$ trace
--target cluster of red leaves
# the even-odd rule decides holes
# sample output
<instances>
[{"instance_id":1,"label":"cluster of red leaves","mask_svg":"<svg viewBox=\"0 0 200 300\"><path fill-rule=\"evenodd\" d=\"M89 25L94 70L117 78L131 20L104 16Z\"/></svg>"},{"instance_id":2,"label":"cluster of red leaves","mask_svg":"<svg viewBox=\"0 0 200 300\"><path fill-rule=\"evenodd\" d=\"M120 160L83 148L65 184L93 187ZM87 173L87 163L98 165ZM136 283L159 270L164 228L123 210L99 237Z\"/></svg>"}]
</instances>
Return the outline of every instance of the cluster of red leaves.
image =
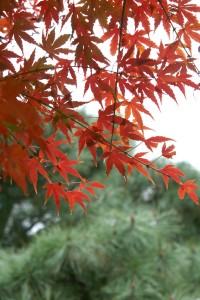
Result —
<instances>
[{"instance_id":1,"label":"cluster of red leaves","mask_svg":"<svg viewBox=\"0 0 200 300\"><path fill-rule=\"evenodd\" d=\"M149 167L162 176L167 188L169 177L179 185L178 195L182 200L187 193L194 202L199 203L196 194L197 185L191 179L183 183L180 178L186 176L172 164L159 169L149 160L144 157L148 152L152 152L161 145L161 156L170 159L176 154L174 146L165 144L172 139L160 136L146 137L146 132L149 128L144 124L144 114L153 117L146 105L150 100L159 108L164 96L169 97L176 101L175 88L179 90L185 95L185 87L200 88L191 80L192 72L196 72L194 60L186 54L191 50L191 41L200 41L200 27L196 15L200 10L188 0L158 0L95 0L68 1L60 0L29 0L13 1L1 0L0 5L0 121L0 162L2 177L5 181L8 177L14 180L26 194L28 180L37 192L38 173L46 179L46 201L52 196L59 212L61 199L67 200L71 213L76 202L85 210L84 201L90 200L88 193L95 196L94 188L102 188L103 184L87 181L75 168L79 162L78 157L85 146L88 149L97 165L96 150L101 147L102 157L105 161L107 177L114 166L125 178L135 169L153 182L148 172ZM81 106L95 101L100 105L97 120L90 124L77 109ZM60 145L64 143L71 144L74 139L78 140L79 152L76 160L72 160L60 150ZM153 33L161 26L168 37L168 43L154 40ZM147 147L147 152L132 153L132 141L138 141ZM51 123L54 133L46 138L44 127ZM172 29L177 24L179 28L176 38L172 41ZM58 130L66 136L65 140L57 140ZM75 185L71 183L73 176L79 181ZM84 74L84 81L80 80L80 71ZM79 96L73 96L75 90L79 90ZM50 166L51 172L46 170ZM57 175L60 180L55 180Z\"/></svg>"}]
</instances>

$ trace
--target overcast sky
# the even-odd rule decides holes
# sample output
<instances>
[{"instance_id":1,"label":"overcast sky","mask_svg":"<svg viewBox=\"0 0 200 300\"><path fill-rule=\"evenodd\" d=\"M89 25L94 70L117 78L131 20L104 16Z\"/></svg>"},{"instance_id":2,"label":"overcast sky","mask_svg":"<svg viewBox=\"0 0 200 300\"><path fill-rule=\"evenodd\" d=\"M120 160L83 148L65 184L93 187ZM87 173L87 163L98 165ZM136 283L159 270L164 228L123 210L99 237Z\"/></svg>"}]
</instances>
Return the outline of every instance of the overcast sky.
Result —
<instances>
[{"instance_id":1,"label":"overcast sky","mask_svg":"<svg viewBox=\"0 0 200 300\"><path fill-rule=\"evenodd\" d=\"M181 99L177 99L179 102L179 106L172 100L170 99L164 102L161 108L161 112L155 109L154 115L156 119L153 121L149 121L149 123L155 130L156 135L160 135L172 138L176 141L175 145L177 154L174 160L175 162L180 161L187 161L191 163L194 167L200 169L200 91L193 93L188 93L187 101L183 98Z\"/></svg>"}]
</instances>

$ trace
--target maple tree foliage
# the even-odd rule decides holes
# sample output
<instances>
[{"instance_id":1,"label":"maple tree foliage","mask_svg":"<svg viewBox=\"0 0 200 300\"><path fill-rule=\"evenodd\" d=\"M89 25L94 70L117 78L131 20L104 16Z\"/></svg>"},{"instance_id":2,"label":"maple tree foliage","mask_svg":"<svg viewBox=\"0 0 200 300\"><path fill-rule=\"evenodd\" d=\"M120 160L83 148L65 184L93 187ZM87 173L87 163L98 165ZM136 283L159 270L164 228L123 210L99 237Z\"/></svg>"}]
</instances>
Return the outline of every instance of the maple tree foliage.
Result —
<instances>
[{"instance_id":1,"label":"maple tree foliage","mask_svg":"<svg viewBox=\"0 0 200 300\"><path fill-rule=\"evenodd\" d=\"M10 0L0 0L0 124L0 164L3 181L10 177L26 194L28 180L37 192L38 173L45 178L46 200L53 197L59 213L61 199L67 201L72 212L76 202L86 211L85 201L91 201L90 196L95 196L95 189L105 187L100 182L91 182L76 170L76 165L83 163L80 158L83 148L88 148L95 165L97 165L97 149L101 149L101 159L105 161L107 177L114 166L126 180L134 168L153 182L147 170L152 168L164 181L168 188L169 179L177 183L179 199L183 199L186 193L198 205L198 199L195 192L198 188L193 179L183 180L185 174L170 163L161 169L156 166L156 162L146 156L158 149L161 156L170 159L176 154L174 141L168 137L149 135L151 131L145 123L145 116L153 118L152 112L148 109L148 104L153 102L158 108L170 98L177 102L177 90L185 96L186 86L196 90L200 87L193 80L193 75L198 72L191 50L192 42L200 40L200 25L197 18L200 8L187 0L70 0ZM78 140L77 160L72 160L59 145L70 144ZM81 112L80 108L96 104L97 108L93 119L88 120ZM46 124L51 124L54 133L46 137ZM139 144L146 145L146 152L139 151ZM59 131L66 137L60 141L57 137ZM138 142L138 146L133 147L133 142Z\"/></svg>"}]
</instances>

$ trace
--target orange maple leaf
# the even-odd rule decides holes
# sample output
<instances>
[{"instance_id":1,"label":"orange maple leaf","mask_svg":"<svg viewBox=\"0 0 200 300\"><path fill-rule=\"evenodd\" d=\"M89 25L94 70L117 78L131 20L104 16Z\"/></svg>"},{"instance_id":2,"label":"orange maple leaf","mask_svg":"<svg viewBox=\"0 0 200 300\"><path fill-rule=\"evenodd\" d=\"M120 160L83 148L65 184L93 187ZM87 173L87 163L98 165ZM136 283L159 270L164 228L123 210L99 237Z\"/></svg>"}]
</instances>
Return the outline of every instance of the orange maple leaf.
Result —
<instances>
[{"instance_id":1,"label":"orange maple leaf","mask_svg":"<svg viewBox=\"0 0 200 300\"><path fill-rule=\"evenodd\" d=\"M162 149L162 156L166 157L167 158L172 158L175 154L176 156L176 151L172 151L176 148L175 147L174 145L171 145L167 147L166 144L167 143L164 143Z\"/></svg>"},{"instance_id":2,"label":"orange maple leaf","mask_svg":"<svg viewBox=\"0 0 200 300\"><path fill-rule=\"evenodd\" d=\"M199 205L198 197L195 191L196 190L198 189L198 186L192 182L194 182L194 180L189 180L185 182L186 183L181 184L179 190L178 189L178 194L180 199L184 199L186 193L187 195L188 193L188 195L195 203Z\"/></svg>"}]
</instances>

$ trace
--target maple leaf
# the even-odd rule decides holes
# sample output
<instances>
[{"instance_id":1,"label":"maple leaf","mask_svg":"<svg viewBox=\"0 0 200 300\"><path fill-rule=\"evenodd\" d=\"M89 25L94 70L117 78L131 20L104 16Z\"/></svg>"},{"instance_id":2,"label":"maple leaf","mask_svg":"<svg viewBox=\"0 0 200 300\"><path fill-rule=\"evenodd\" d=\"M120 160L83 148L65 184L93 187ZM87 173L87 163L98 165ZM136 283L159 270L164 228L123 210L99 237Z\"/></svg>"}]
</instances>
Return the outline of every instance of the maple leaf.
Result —
<instances>
[{"instance_id":1,"label":"maple leaf","mask_svg":"<svg viewBox=\"0 0 200 300\"><path fill-rule=\"evenodd\" d=\"M115 81L115 75L113 74L109 74L108 72L100 71L102 72L97 71L97 72L88 77L85 84L84 90L84 94L90 89L92 92L96 101L98 101L101 105L102 107L102 102L105 98L106 97L107 99L109 94L113 100Z\"/></svg>"},{"instance_id":2,"label":"maple leaf","mask_svg":"<svg viewBox=\"0 0 200 300\"><path fill-rule=\"evenodd\" d=\"M166 144L167 143L164 143L162 149L162 156L166 157L167 158L172 158L175 154L176 156L176 151L174 151L175 147L174 145L171 145L167 147Z\"/></svg>"},{"instance_id":3,"label":"maple leaf","mask_svg":"<svg viewBox=\"0 0 200 300\"><path fill-rule=\"evenodd\" d=\"M101 184L103 183L97 182L87 182L86 186L85 184L85 189L94 196L97 197L95 192L94 189L95 188L105 188L105 185Z\"/></svg>"},{"instance_id":4,"label":"maple leaf","mask_svg":"<svg viewBox=\"0 0 200 300\"><path fill-rule=\"evenodd\" d=\"M143 124L143 120L141 114L141 112L147 114L145 115L149 115L152 119L153 118L150 112L146 109L145 108L141 102L136 98L132 98L130 102L126 101L125 100L123 104L125 107L125 118L128 120L132 114L135 119L135 120L138 124L140 129L143 130L144 126Z\"/></svg>"},{"instance_id":5,"label":"maple leaf","mask_svg":"<svg viewBox=\"0 0 200 300\"><path fill-rule=\"evenodd\" d=\"M121 174L125 179L127 179L126 170L124 166L124 165L129 164L131 164L131 161L129 157L125 154L120 151L120 149L116 149L111 151L105 152L104 153L102 157L106 159L106 173L107 177L108 177L113 167L114 166Z\"/></svg>"},{"instance_id":6,"label":"maple leaf","mask_svg":"<svg viewBox=\"0 0 200 300\"><path fill-rule=\"evenodd\" d=\"M157 99L155 95L156 89L154 85L148 80L145 79L145 80L141 82L136 84L135 87L135 91L134 93L137 98L139 93L140 95L141 93L142 97L146 97L150 99L153 103L155 103L159 110L160 108L160 107Z\"/></svg>"},{"instance_id":7,"label":"maple leaf","mask_svg":"<svg viewBox=\"0 0 200 300\"><path fill-rule=\"evenodd\" d=\"M67 83L70 84L78 86L77 85L77 77L73 68L70 64L74 62L72 60L62 59L58 57L55 58L59 61L58 62L56 65L56 69L55 80L60 82L61 86L63 86ZM59 89L62 90L62 89L63 88Z\"/></svg>"},{"instance_id":8,"label":"maple leaf","mask_svg":"<svg viewBox=\"0 0 200 300\"><path fill-rule=\"evenodd\" d=\"M50 58L56 58L56 54L57 55L61 53L67 54L70 52L74 52L71 50L69 50L65 47L60 47L63 46L67 42L70 36L69 34L65 34L60 36L56 39L55 35L55 28L53 28L49 33L45 39L45 37L44 33L42 36L42 41L41 48L45 50L49 55Z\"/></svg>"},{"instance_id":9,"label":"maple leaf","mask_svg":"<svg viewBox=\"0 0 200 300\"><path fill-rule=\"evenodd\" d=\"M43 186L43 187L47 189L46 192L45 204L47 203L48 199L52 196L56 205L57 214L59 215L60 207L61 196L63 198L65 198L66 197L65 192L66 194L65 187L60 183L57 182L53 183L48 183Z\"/></svg>"},{"instance_id":10,"label":"maple leaf","mask_svg":"<svg viewBox=\"0 0 200 300\"><path fill-rule=\"evenodd\" d=\"M103 130L105 127L108 131L112 131L114 119L113 116L114 107L116 110L122 104L118 103L115 103L117 104L113 104L106 107L105 110L99 110L99 115L97 123L97 127L101 130Z\"/></svg>"},{"instance_id":11,"label":"maple leaf","mask_svg":"<svg viewBox=\"0 0 200 300\"><path fill-rule=\"evenodd\" d=\"M119 28L114 28L110 30L103 34L103 36L101 37L103 41L105 41L111 38L110 47L110 51L111 55L115 56L114 55L116 54L118 48L119 32Z\"/></svg>"},{"instance_id":12,"label":"maple leaf","mask_svg":"<svg viewBox=\"0 0 200 300\"><path fill-rule=\"evenodd\" d=\"M138 131L145 128L143 127L141 128L136 125L138 124L129 121L125 119L123 119L120 124L119 132L121 137L122 137L123 141L127 144L127 139L131 139L135 141L144 141L144 137L143 134Z\"/></svg>"},{"instance_id":13,"label":"maple leaf","mask_svg":"<svg viewBox=\"0 0 200 300\"><path fill-rule=\"evenodd\" d=\"M20 56L14 52L6 49L4 48L7 46L7 42L6 44L1 44L0 47L0 71L9 70L15 73L16 70L14 65L12 61L13 58L19 58Z\"/></svg>"},{"instance_id":14,"label":"maple leaf","mask_svg":"<svg viewBox=\"0 0 200 300\"><path fill-rule=\"evenodd\" d=\"M60 210L60 206L61 198L68 202L70 209L70 213L72 214L74 206L77 202L83 209L85 213L86 211L86 209L84 204L84 200L90 201L90 198L85 194L77 190L71 191L68 190L63 184L57 182L53 183L48 183L44 185L44 189L45 187L47 189L46 194L45 204L46 204L49 198L52 196L56 205L57 214L59 215Z\"/></svg>"},{"instance_id":15,"label":"maple leaf","mask_svg":"<svg viewBox=\"0 0 200 300\"><path fill-rule=\"evenodd\" d=\"M73 209L75 204L77 203L81 206L84 211L85 212L86 212L86 208L84 204L84 200L91 201L91 200L87 194L86 196L86 194L79 191L73 190L75 191L69 191L69 189L66 193L66 199L68 202L70 208L70 212L72 215Z\"/></svg>"},{"instance_id":16,"label":"maple leaf","mask_svg":"<svg viewBox=\"0 0 200 300\"><path fill-rule=\"evenodd\" d=\"M58 161L56 165L54 166L53 170L54 174L57 170L65 180L68 184L69 183L67 173L74 176L79 178L82 179L81 175L74 169L71 167L79 163L78 161L68 159L66 155L65 157L64 157Z\"/></svg>"},{"instance_id":17,"label":"maple leaf","mask_svg":"<svg viewBox=\"0 0 200 300\"><path fill-rule=\"evenodd\" d=\"M94 188L105 188L105 184L104 186L102 183L94 181L92 182L86 181L88 180L83 180L79 185L79 189L82 190L84 189L91 194L96 197L97 197L96 192L95 194Z\"/></svg>"},{"instance_id":18,"label":"maple leaf","mask_svg":"<svg viewBox=\"0 0 200 300\"><path fill-rule=\"evenodd\" d=\"M34 157L32 158L27 160L28 168L27 166L28 177L31 183L33 184L35 192L37 193L37 189L38 173L39 173L50 182L50 180L48 174L42 165L39 157Z\"/></svg>"},{"instance_id":19,"label":"maple leaf","mask_svg":"<svg viewBox=\"0 0 200 300\"><path fill-rule=\"evenodd\" d=\"M109 27L108 26L108 23L107 14L111 14L109 13L114 10L113 4L108 1L104 0L95 0L97 1L89 0L83 0L79 2L83 4L81 11L82 9L82 13L90 19L91 23L93 23L96 21L98 21L101 26L105 28Z\"/></svg>"},{"instance_id":20,"label":"maple leaf","mask_svg":"<svg viewBox=\"0 0 200 300\"><path fill-rule=\"evenodd\" d=\"M47 30L49 29L51 25L53 20L56 22L59 22L59 12L63 10L63 2L62 0L56 1L58 0L49 0L47 1L41 1L35 5L35 9L40 8L40 13L39 11L40 17L42 17L44 20L45 26Z\"/></svg>"},{"instance_id":21,"label":"maple leaf","mask_svg":"<svg viewBox=\"0 0 200 300\"><path fill-rule=\"evenodd\" d=\"M150 32L150 21L147 17L147 15L151 15L151 11L149 3L145 1L139 1L141 2L140 5L135 6L135 10L134 14L135 22L136 27L138 28L140 23L141 23L146 32Z\"/></svg>"},{"instance_id":22,"label":"maple leaf","mask_svg":"<svg viewBox=\"0 0 200 300\"><path fill-rule=\"evenodd\" d=\"M134 162L135 160L141 164L145 165L147 168L150 167L156 168L156 166L149 160L143 157L149 152L140 152L136 154L133 156Z\"/></svg>"},{"instance_id":23,"label":"maple leaf","mask_svg":"<svg viewBox=\"0 0 200 300\"><path fill-rule=\"evenodd\" d=\"M96 165L97 165L96 154L96 145L99 140L100 140L100 136L98 132L95 132L96 128L96 127L92 126L91 130L85 129L80 129L76 131L75 136L79 136L78 146L79 150L79 157L85 145L87 147L91 154L94 160L95 164Z\"/></svg>"},{"instance_id":24,"label":"maple leaf","mask_svg":"<svg viewBox=\"0 0 200 300\"><path fill-rule=\"evenodd\" d=\"M27 167L25 161L28 155L28 152L20 145L19 144L5 145L0 144L0 150L1 148L0 157L0 163L2 167L2 175L4 182L8 176L12 179L11 180L15 181L19 187L23 190L24 194L28 193L27 192L27 185L26 181Z\"/></svg>"},{"instance_id":25,"label":"maple leaf","mask_svg":"<svg viewBox=\"0 0 200 300\"><path fill-rule=\"evenodd\" d=\"M155 186L155 184L152 178L146 169L142 164L143 163L139 163L136 161L135 160L132 164L131 169L129 166L129 174L131 170L132 171L133 168L136 168L138 172L142 174L152 182L152 184L154 184Z\"/></svg>"},{"instance_id":26,"label":"maple leaf","mask_svg":"<svg viewBox=\"0 0 200 300\"><path fill-rule=\"evenodd\" d=\"M34 39L27 31L31 30L35 31L34 20L34 15L26 11L17 11L13 14L12 19L13 17L13 26L12 26L10 31L9 34L10 40L13 36L17 44L22 51L23 53L23 45L22 40L27 41L28 43L37 45L37 43Z\"/></svg>"},{"instance_id":27,"label":"maple leaf","mask_svg":"<svg viewBox=\"0 0 200 300\"><path fill-rule=\"evenodd\" d=\"M190 49L191 49L192 45L192 40L196 41L198 42L200 38L200 33L196 32L200 30L200 25L198 21L196 20L193 24L189 19L185 24L183 29L180 29L178 33L181 37L182 35L184 39Z\"/></svg>"},{"instance_id":28,"label":"maple leaf","mask_svg":"<svg viewBox=\"0 0 200 300\"><path fill-rule=\"evenodd\" d=\"M199 205L198 197L195 191L196 190L198 189L198 186L192 182L194 182L194 180L189 180L184 183L180 184L180 189L179 187L178 194L180 199L184 199L185 195L185 194L189 194L188 195L195 203Z\"/></svg>"},{"instance_id":29,"label":"maple leaf","mask_svg":"<svg viewBox=\"0 0 200 300\"><path fill-rule=\"evenodd\" d=\"M177 100L175 94L173 90L170 86L170 85L158 78L157 82L157 86L156 87L158 91L159 94L160 92L160 96L162 93L162 96L164 92L165 93L168 95L177 103Z\"/></svg>"},{"instance_id":30,"label":"maple leaf","mask_svg":"<svg viewBox=\"0 0 200 300\"><path fill-rule=\"evenodd\" d=\"M166 165L165 167L159 170L159 171L162 175L164 181L167 189L168 189L168 186L169 178L173 179L173 180L179 184L181 184L182 183L180 177L184 177L186 176L181 170L177 168L173 165Z\"/></svg>"},{"instance_id":31,"label":"maple leaf","mask_svg":"<svg viewBox=\"0 0 200 300\"><path fill-rule=\"evenodd\" d=\"M56 165L57 163L57 158L61 159L65 159L66 158L65 154L57 147L59 146L63 143L65 143L65 140L57 140L55 139L55 135L51 135L45 140L45 144L43 148L40 151L39 155L42 157L44 157L44 153L48 159L54 164Z\"/></svg>"},{"instance_id":32,"label":"maple leaf","mask_svg":"<svg viewBox=\"0 0 200 300\"><path fill-rule=\"evenodd\" d=\"M176 3L174 8L173 9L172 20L183 27L185 23L185 19L193 23L197 22L197 18L195 14L194 13L200 12L200 8L195 5L196 4L191 4L190 1L182 0L180 0L179 3Z\"/></svg>"},{"instance_id":33,"label":"maple leaf","mask_svg":"<svg viewBox=\"0 0 200 300\"><path fill-rule=\"evenodd\" d=\"M152 77L154 77L153 69L158 63L158 61L154 59L150 58L151 48L147 48L149 49L145 49L141 54L138 49L136 56L136 57L133 58L133 57L127 59L128 51L127 53L123 58L120 64L120 67L123 68L124 72L128 72L134 75L134 74L138 74L139 76L143 76L146 74Z\"/></svg>"},{"instance_id":34,"label":"maple leaf","mask_svg":"<svg viewBox=\"0 0 200 300\"><path fill-rule=\"evenodd\" d=\"M153 136L155 137L151 137L147 139L144 141L146 146L148 146L146 147L152 151L154 149L152 148L157 148L158 144L164 142L172 140L173 139L161 136Z\"/></svg>"},{"instance_id":35,"label":"maple leaf","mask_svg":"<svg viewBox=\"0 0 200 300\"><path fill-rule=\"evenodd\" d=\"M0 2L0 10L1 12L5 12L12 11L12 9L16 9L18 7L15 1L16 0L9 0L11 1L3 0L1 1Z\"/></svg>"},{"instance_id":36,"label":"maple leaf","mask_svg":"<svg viewBox=\"0 0 200 300\"><path fill-rule=\"evenodd\" d=\"M79 65L83 65L84 67L87 65L91 67L98 68L99 66L97 62L99 62L107 65L108 60L105 58L101 51L98 47L97 44L101 43L102 41L101 39L95 36L91 36L87 39L85 39L85 36L80 36L75 39L74 40L72 44L77 45L75 53L75 62Z\"/></svg>"}]
</instances>

